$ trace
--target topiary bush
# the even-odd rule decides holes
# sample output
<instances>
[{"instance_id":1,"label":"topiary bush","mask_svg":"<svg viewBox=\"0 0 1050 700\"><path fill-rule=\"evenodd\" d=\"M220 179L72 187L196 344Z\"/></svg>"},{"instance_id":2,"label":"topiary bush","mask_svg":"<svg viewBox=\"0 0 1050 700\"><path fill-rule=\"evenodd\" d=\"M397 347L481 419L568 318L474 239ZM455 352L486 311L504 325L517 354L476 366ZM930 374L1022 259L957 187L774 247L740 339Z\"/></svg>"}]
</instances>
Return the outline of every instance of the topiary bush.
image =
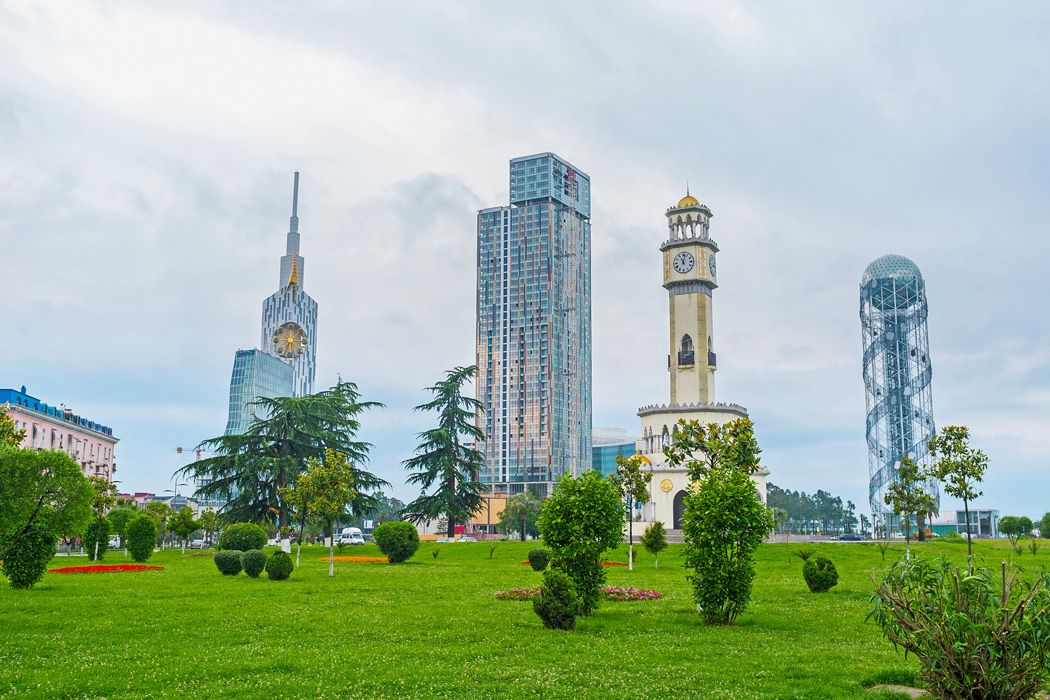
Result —
<instances>
[{"instance_id":1,"label":"topiary bush","mask_svg":"<svg viewBox=\"0 0 1050 700\"><path fill-rule=\"evenodd\" d=\"M241 561L244 572L250 577L254 578L258 578L266 566L267 556L262 550L254 549L242 553L241 557Z\"/></svg>"},{"instance_id":2,"label":"topiary bush","mask_svg":"<svg viewBox=\"0 0 1050 700\"><path fill-rule=\"evenodd\" d=\"M27 535L17 542L14 547L10 550L0 566L12 587L18 589L28 589L37 583L43 576L51 559L55 553L55 546L57 539L52 533L44 531Z\"/></svg>"},{"instance_id":3,"label":"topiary bush","mask_svg":"<svg viewBox=\"0 0 1050 700\"><path fill-rule=\"evenodd\" d=\"M550 560L550 554L548 550L539 548L533 549L528 553L528 561L534 571L542 571L546 569Z\"/></svg>"},{"instance_id":4,"label":"topiary bush","mask_svg":"<svg viewBox=\"0 0 1050 700\"><path fill-rule=\"evenodd\" d=\"M820 556L813 560L807 560L803 567L803 575L811 592L818 593L826 592L838 583L838 573L830 559Z\"/></svg>"},{"instance_id":5,"label":"topiary bush","mask_svg":"<svg viewBox=\"0 0 1050 700\"><path fill-rule=\"evenodd\" d=\"M97 560L102 560L108 548L111 526L110 521L104 517L100 519L93 519L89 522L85 531L81 538L82 546L87 557L92 561L96 561L96 541L97 543Z\"/></svg>"},{"instance_id":6,"label":"topiary bush","mask_svg":"<svg viewBox=\"0 0 1050 700\"><path fill-rule=\"evenodd\" d=\"M127 548L134 561L141 563L147 560L152 556L157 536L157 526L155 521L146 514L141 514L132 519L128 524L126 529L127 539Z\"/></svg>"},{"instance_id":7,"label":"topiary bush","mask_svg":"<svg viewBox=\"0 0 1050 700\"><path fill-rule=\"evenodd\" d=\"M374 541L391 564L404 562L413 556L419 547L419 537L416 528L410 523L402 521L383 523L373 533Z\"/></svg>"},{"instance_id":8,"label":"topiary bush","mask_svg":"<svg viewBox=\"0 0 1050 700\"><path fill-rule=\"evenodd\" d=\"M267 543L266 532L258 525L251 523L239 523L227 527L220 536L218 545L220 550L236 550L242 552L256 549L261 550Z\"/></svg>"},{"instance_id":9,"label":"topiary bush","mask_svg":"<svg viewBox=\"0 0 1050 700\"><path fill-rule=\"evenodd\" d=\"M551 629L569 630L574 629L577 617L583 612L583 606L572 581L564 572L553 568L545 571L543 575L544 581L540 588L539 596L533 599L533 606L536 613L542 620L544 627Z\"/></svg>"},{"instance_id":10,"label":"topiary bush","mask_svg":"<svg viewBox=\"0 0 1050 700\"><path fill-rule=\"evenodd\" d=\"M281 550L277 550L270 555L265 564L265 568L271 581L285 580L289 578L295 567L290 555Z\"/></svg>"},{"instance_id":11,"label":"topiary bush","mask_svg":"<svg viewBox=\"0 0 1050 700\"><path fill-rule=\"evenodd\" d=\"M236 576L242 569L242 552L235 550L224 550L215 554L214 559L215 564L219 570L223 575Z\"/></svg>"}]
</instances>

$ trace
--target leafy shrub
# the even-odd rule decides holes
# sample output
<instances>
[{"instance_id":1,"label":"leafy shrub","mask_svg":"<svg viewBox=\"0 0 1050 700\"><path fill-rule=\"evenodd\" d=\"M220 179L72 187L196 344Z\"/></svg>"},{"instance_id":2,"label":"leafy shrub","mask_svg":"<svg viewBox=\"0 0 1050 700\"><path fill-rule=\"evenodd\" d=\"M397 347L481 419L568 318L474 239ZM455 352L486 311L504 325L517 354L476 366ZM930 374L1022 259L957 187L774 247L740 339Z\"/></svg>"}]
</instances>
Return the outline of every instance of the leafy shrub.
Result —
<instances>
[{"instance_id":1,"label":"leafy shrub","mask_svg":"<svg viewBox=\"0 0 1050 700\"><path fill-rule=\"evenodd\" d=\"M824 557L818 557L814 560L807 560L803 566L803 575L811 592L818 593L826 592L838 583L838 574L832 562Z\"/></svg>"},{"instance_id":2,"label":"leafy shrub","mask_svg":"<svg viewBox=\"0 0 1050 700\"><path fill-rule=\"evenodd\" d=\"M933 559L923 557L898 561L886 571L872 598L875 606L871 616L893 644L916 655L921 663L920 676L933 697L982 698L986 700L1017 700L1033 697L1048 680L1047 664L1050 653L1050 575L1041 571L1030 584L1018 580L1018 568L1003 561L1001 575L980 567L969 574L944 557Z\"/></svg>"},{"instance_id":3,"label":"leafy shrub","mask_svg":"<svg viewBox=\"0 0 1050 700\"><path fill-rule=\"evenodd\" d=\"M960 542L964 540L961 534L956 530L948 530L943 537L946 541L953 542Z\"/></svg>"},{"instance_id":4,"label":"leafy shrub","mask_svg":"<svg viewBox=\"0 0 1050 700\"><path fill-rule=\"evenodd\" d=\"M285 580L289 578L295 567L290 555L281 550L277 550L270 555L265 564L265 568L271 581Z\"/></svg>"},{"instance_id":5,"label":"leafy shrub","mask_svg":"<svg viewBox=\"0 0 1050 700\"><path fill-rule=\"evenodd\" d=\"M219 539L218 548L222 550L234 550L242 552L256 549L261 550L267 543L266 532L258 525L251 523L239 523L230 526L224 530Z\"/></svg>"},{"instance_id":6,"label":"leafy shrub","mask_svg":"<svg viewBox=\"0 0 1050 700\"><path fill-rule=\"evenodd\" d=\"M548 550L538 548L536 549L532 549L528 554L528 560L530 565L534 571L542 571L546 569L550 561L550 554Z\"/></svg>"},{"instance_id":7,"label":"leafy shrub","mask_svg":"<svg viewBox=\"0 0 1050 700\"><path fill-rule=\"evenodd\" d=\"M816 552L816 548L805 546L804 547L800 547L794 550L794 554L804 561L808 561Z\"/></svg>"},{"instance_id":8,"label":"leafy shrub","mask_svg":"<svg viewBox=\"0 0 1050 700\"><path fill-rule=\"evenodd\" d=\"M29 589L42 578L47 569L48 564L54 555L57 538L48 531L29 534L19 540L7 554L0 567L12 587L18 589Z\"/></svg>"},{"instance_id":9,"label":"leafy shrub","mask_svg":"<svg viewBox=\"0 0 1050 700\"><path fill-rule=\"evenodd\" d=\"M96 542L97 544L97 560L103 559L108 547L111 528L110 521L104 517L100 519L94 518L89 522L85 531L81 538L82 546L87 557L92 561L96 561Z\"/></svg>"},{"instance_id":10,"label":"leafy shrub","mask_svg":"<svg viewBox=\"0 0 1050 700\"><path fill-rule=\"evenodd\" d=\"M144 562L152 556L157 536L157 525L154 519L143 513L132 519L127 526L127 548L135 562Z\"/></svg>"},{"instance_id":11,"label":"leafy shrub","mask_svg":"<svg viewBox=\"0 0 1050 700\"><path fill-rule=\"evenodd\" d=\"M647 527L640 539L640 542L647 551L655 556L654 568L658 568L658 557L659 553L668 547L663 523L658 520Z\"/></svg>"},{"instance_id":12,"label":"leafy shrub","mask_svg":"<svg viewBox=\"0 0 1050 700\"><path fill-rule=\"evenodd\" d=\"M540 588L539 596L533 599L534 610L541 619L545 628L552 629L570 630L575 627L576 619L583 611L583 604L577 593L572 580L564 573L557 569L549 569L543 573L544 581Z\"/></svg>"},{"instance_id":13,"label":"leafy shrub","mask_svg":"<svg viewBox=\"0 0 1050 700\"><path fill-rule=\"evenodd\" d=\"M215 554L214 561L220 572L224 575L235 576L242 570L242 552L237 550L223 550Z\"/></svg>"},{"instance_id":14,"label":"leafy shrub","mask_svg":"<svg viewBox=\"0 0 1050 700\"><path fill-rule=\"evenodd\" d=\"M391 564L404 562L415 554L419 546L419 537L416 528L410 523L402 521L385 522L373 531L373 539L382 552Z\"/></svg>"},{"instance_id":15,"label":"leafy shrub","mask_svg":"<svg viewBox=\"0 0 1050 700\"><path fill-rule=\"evenodd\" d=\"M266 566L267 556L263 551L256 549L244 552L241 556L241 561L243 569L247 576L254 578L258 578Z\"/></svg>"}]
</instances>

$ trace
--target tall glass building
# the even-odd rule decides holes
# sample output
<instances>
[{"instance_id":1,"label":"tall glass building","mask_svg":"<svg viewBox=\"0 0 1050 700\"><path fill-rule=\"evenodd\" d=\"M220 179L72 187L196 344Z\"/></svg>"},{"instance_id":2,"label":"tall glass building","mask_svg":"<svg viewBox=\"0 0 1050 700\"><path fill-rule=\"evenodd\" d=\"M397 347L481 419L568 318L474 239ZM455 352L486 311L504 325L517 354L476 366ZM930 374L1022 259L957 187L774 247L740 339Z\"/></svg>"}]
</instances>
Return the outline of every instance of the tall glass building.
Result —
<instances>
[{"instance_id":1,"label":"tall glass building","mask_svg":"<svg viewBox=\"0 0 1050 700\"><path fill-rule=\"evenodd\" d=\"M486 441L479 445L487 460L482 479L494 493L518 494L530 485L546 496L556 478L565 473L576 475L592 466L591 432L590 177L556 155L550 152L513 159L510 163L510 206L486 208L478 213L477 361L479 374L475 392L482 405L477 421Z\"/></svg>"},{"instance_id":2,"label":"tall glass building","mask_svg":"<svg viewBox=\"0 0 1050 700\"><path fill-rule=\"evenodd\" d=\"M613 428L595 428L592 433L592 465L595 470L601 472L603 477L608 477L615 473L618 466L616 457L628 458L638 453L637 444L639 440L629 435L628 430Z\"/></svg>"},{"instance_id":3,"label":"tall glass building","mask_svg":"<svg viewBox=\"0 0 1050 700\"><path fill-rule=\"evenodd\" d=\"M255 416L255 409L249 405L258 398L271 398L292 396L294 372L290 364L279 358L256 349L236 351L230 389L229 416L225 434L244 434Z\"/></svg>"},{"instance_id":4,"label":"tall glass building","mask_svg":"<svg viewBox=\"0 0 1050 700\"><path fill-rule=\"evenodd\" d=\"M928 440L935 433L931 387L932 369L929 354L927 322L928 308L924 280L917 266L908 258L897 255L886 255L872 262L864 271L860 285L860 312L863 347L863 372L867 409L866 436L869 454L869 499L873 516L889 525L894 519L884 500L886 489L896 478L901 459L906 456L923 466L928 460ZM939 485L934 479L922 486L939 502Z\"/></svg>"}]
</instances>

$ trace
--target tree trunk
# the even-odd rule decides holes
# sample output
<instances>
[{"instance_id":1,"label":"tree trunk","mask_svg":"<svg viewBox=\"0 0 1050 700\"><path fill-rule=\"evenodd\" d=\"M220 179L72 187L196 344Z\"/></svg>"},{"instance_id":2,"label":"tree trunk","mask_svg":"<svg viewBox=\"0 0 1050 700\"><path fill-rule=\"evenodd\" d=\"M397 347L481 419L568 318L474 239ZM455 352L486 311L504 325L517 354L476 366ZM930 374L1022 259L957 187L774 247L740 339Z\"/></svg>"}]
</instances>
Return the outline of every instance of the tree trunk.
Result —
<instances>
[{"instance_id":1,"label":"tree trunk","mask_svg":"<svg viewBox=\"0 0 1050 700\"><path fill-rule=\"evenodd\" d=\"M332 520L330 527L331 534L330 541L330 564L329 577L334 577L334 520Z\"/></svg>"},{"instance_id":2,"label":"tree trunk","mask_svg":"<svg viewBox=\"0 0 1050 700\"><path fill-rule=\"evenodd\" d=\"M521 534L521 541L524 542L526 541L526 537L527 517L522 519Z\"/></svg>"},{"instance_id":3,"label":"tree trunk","mask_svg":"<svg viewBox=\"0 0 1050 700\"><path fill-rule=\"evenodd\" d=\"M966 515L967 538L968 548L968 565L969 573L972 573L972 548L971 535L970 516L968 508L968 500L964 499L964 508Z\"/></svg>"},{"instance_id":4,"label":"tree trunk","mask_svg":"<svg viewBox=\"0 0 1050 700\"><path fill-rule=\"evenodd\" d=\"M101 527L99 522L99 528L96 534L96 538L94 550L94 556L92 560L98 562L98 555L99 541L101 533Z\"/></svg>"},{"instance_id":5,"label":"tree trunk","mask_svg":"<svg viewBox=\"0 0 1050 700\"><path fill-rule=\"evenodd\" d=\"M182 542L182 554L185 555L185 550L186 540L185 538L181 538Z\"/></svg>"},{"instance_id":6,"label":"tree trunk","mask_svg":"<svg viewBox=\"0 0 1050 700\"><path fill-rule=\"evenodd\" d=\"M659 568L658 567L658 551L655 555L654 568L655 569Z\"/></svg>"},{"instance_id":7,"label":"tree trunk","mask_svg":"<svg viewBox=\"0 0 1050 700\"><path fill-rule=\"evenodd\" d=\"M629 525L629 548L628 552L629 558L629 571L633 571L633 520L631 508L628 509Z\"/></svg>"}]
</instances>

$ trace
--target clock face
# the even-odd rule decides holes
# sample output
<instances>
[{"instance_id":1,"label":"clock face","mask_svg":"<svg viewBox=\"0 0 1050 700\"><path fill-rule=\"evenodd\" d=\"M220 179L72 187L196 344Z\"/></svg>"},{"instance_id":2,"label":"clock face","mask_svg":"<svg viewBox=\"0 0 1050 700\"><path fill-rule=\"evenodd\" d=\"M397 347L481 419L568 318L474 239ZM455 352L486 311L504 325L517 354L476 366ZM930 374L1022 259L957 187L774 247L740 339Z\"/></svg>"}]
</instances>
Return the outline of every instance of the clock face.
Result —
<instances>
[{"instance_id":1,"label":"clock face","mask_svg":"<svg viewBox=\"0 0 1050 700\"><path fill-rule=\"evenodd\" d=\"M712 276L716 275L716 267L715 258L713 254L709 258L709 269Z\"/></svg>"},{"instance_id":2,"label":"clock face","mask_svg":"<svg viewBox=\"0 0 1050 700\"><path fill-rule=\"evenodd\" d=\"M676 255L673 261L673 266L676 271L680 273L685 273L690 271L693 267L694 263L694 259L691 253L683 251Z\"/></svg>"},{"instance_id":3,"label":"clock face","mask_svg":"<svg viewBox=\"0 0 1050 700\"><path fill-rule=\"evenodd\" d=\"M304 328L293 322L287 322L279 327L274 334L272 340L276 354L285 358L296 358L302 355L306 348L308 341Z\"/></svg>"}]
</instances>

